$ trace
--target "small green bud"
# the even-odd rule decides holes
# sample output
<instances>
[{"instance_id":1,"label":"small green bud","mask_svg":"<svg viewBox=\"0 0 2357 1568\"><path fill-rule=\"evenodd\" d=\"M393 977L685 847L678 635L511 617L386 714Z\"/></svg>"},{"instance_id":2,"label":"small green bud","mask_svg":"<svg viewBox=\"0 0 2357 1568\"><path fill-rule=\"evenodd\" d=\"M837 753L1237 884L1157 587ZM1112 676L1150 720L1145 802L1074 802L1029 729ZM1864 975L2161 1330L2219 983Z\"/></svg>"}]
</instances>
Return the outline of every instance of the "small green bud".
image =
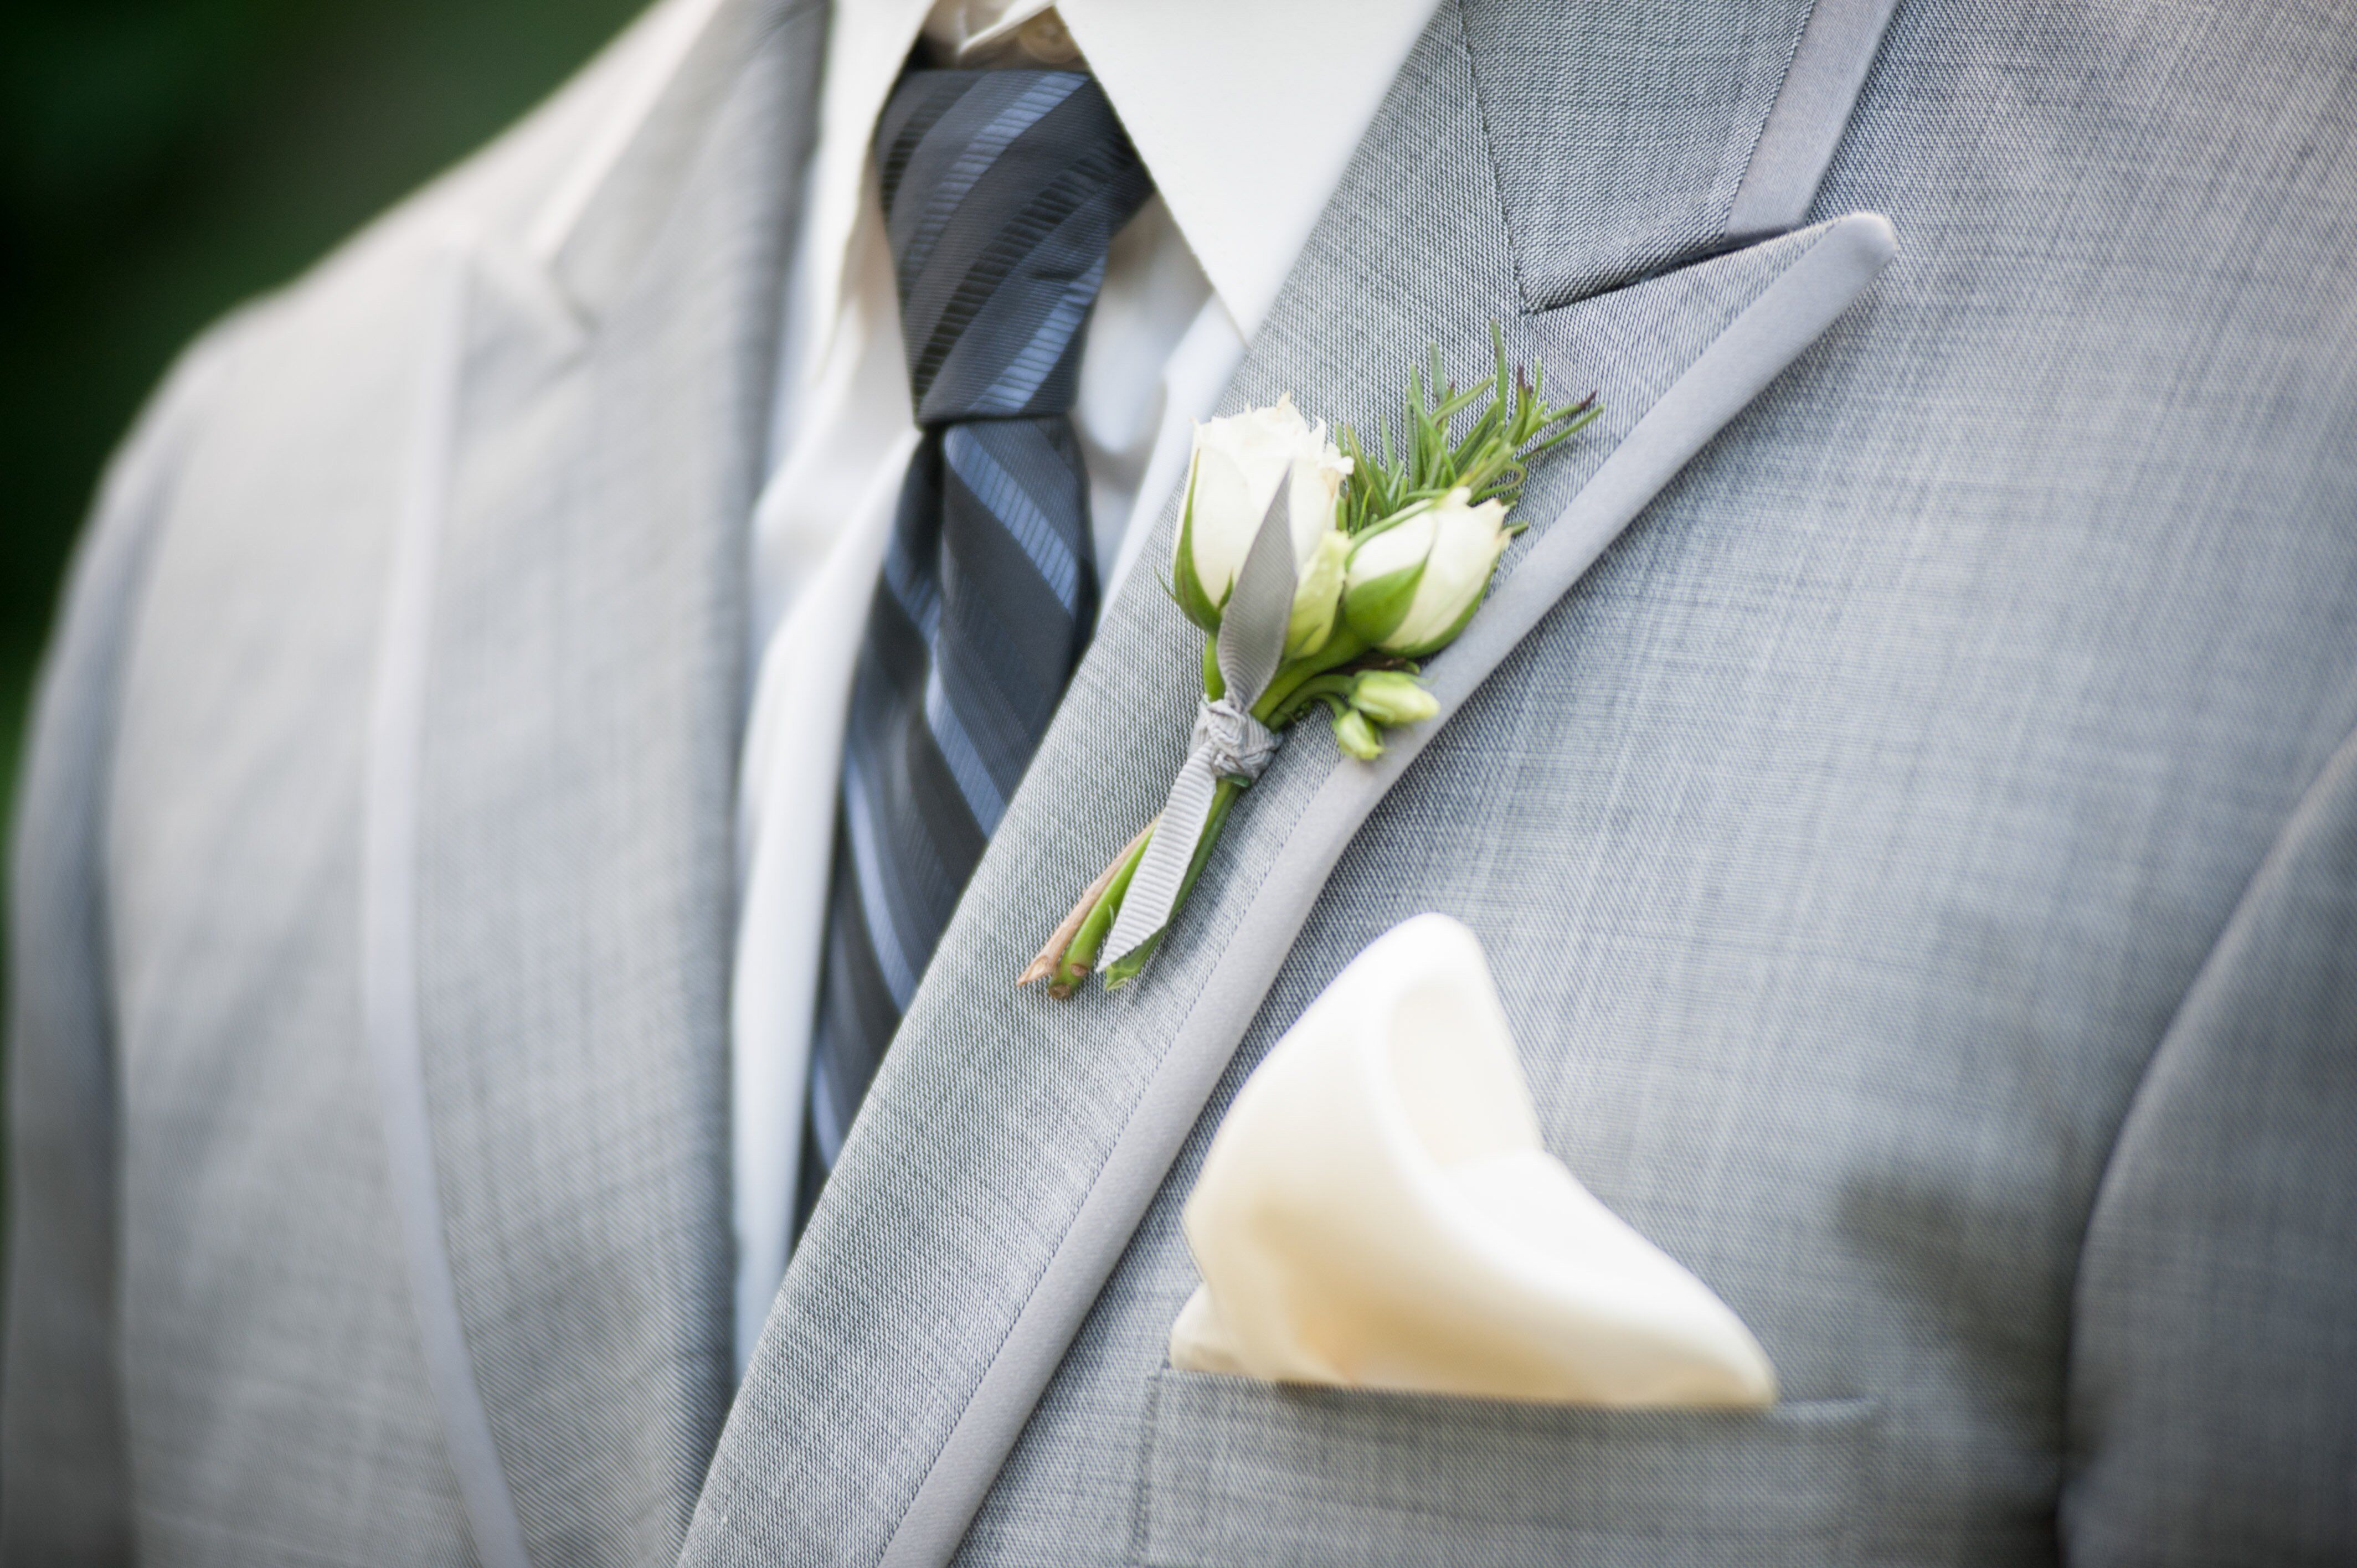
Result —
<instances>
[{"instance_id":1,"label":"small green bud","mask_svg":"<svg viewBox=\"0 0 2357 1568\"><path fill-rule=\"evenodd\" d=\"M1378 757L1383 749L1380 733L1365 715L1354 708L1348 708L1334 718L1333 726L1337 746L1346 754L1362 760L1372 761Z\"/></svg>"},{"instance_id":2,"label":"small green bud","mask_svg":"<svg viewBox=\"0 0 2357 1568\"><path fill-rule=\"evenodd\" d=\"M1376 671L1359 675L1350 695L1351 703L1375 723L1389 727L1416 723L1434 717L1439 710L1436 698L1411 675L1398 671Z\"/></svg>"}]
</instances>

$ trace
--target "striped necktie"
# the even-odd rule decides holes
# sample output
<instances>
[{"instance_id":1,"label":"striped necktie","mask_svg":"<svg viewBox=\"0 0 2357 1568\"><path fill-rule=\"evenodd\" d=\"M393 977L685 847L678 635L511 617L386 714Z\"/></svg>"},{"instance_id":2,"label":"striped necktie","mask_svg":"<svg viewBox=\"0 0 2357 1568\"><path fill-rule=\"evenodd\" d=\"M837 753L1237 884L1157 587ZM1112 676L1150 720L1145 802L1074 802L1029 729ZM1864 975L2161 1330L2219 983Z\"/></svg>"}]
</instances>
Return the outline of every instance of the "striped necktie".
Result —
<instances>
[{"instance_id":1,"label":"striped necktie","mask_svg":"<svg viewBox=\"0 0 2357 1568\"><path fill-rule=\"evenodd\" d=\"M1014 70L914 70L897 88L879 124L877 153L912 394L923 439L904 482L880 583L869 615L850 708L798 1206L806 1217L957 900L1048 725L1089 634L1096 591L1083 463L1068 415L1074 402L1081 334L1102 284L1110 240L1146 198L1150 182L1099 87L1084 73Z\"/></svg>"}]
</instances>

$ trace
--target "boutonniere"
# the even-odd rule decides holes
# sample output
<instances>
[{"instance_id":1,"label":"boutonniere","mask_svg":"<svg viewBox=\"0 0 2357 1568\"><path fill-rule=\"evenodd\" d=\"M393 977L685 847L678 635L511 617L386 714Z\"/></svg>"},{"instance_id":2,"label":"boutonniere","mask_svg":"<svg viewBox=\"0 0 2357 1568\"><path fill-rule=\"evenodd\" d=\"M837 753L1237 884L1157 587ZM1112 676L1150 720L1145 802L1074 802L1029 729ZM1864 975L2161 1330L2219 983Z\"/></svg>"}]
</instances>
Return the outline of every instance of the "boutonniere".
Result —
<instances>
[{"instance_id":1,"label":"boutonniere","mask_svg":"<svg viewBox=\"0 0 2357 1568\"><path fill-rule=\"evenodd\" d=\"M1308 422L1290 401L1198 424L1171 569L1170 592L1185 615L1206 633L1200 699L1189 752L1159 813L1086 890L1017 983L1047 980L1050 995L1067 997L1095 969L1115 989L1141 972L1197 880L1236 800L1266 768L1287 727L1317 712L1326 714L1340 750L1365 762L1381 756L1384 730L1433 717L1437 704L1418 680L1419 661L1450 644L1477 613L1504 547L1523 527L1510 516L1531 460L1580 431L1600 412L1593 396L1560 408L1544 401L1540 376L1508 365L1501 333L1493 326L1494 373L1463 392L1445 383L1438 356L1409 375L1400 418L1384 424L1372 454L1347 426L1329 441L1324 422Z\"/></svg>"}]
</instances>

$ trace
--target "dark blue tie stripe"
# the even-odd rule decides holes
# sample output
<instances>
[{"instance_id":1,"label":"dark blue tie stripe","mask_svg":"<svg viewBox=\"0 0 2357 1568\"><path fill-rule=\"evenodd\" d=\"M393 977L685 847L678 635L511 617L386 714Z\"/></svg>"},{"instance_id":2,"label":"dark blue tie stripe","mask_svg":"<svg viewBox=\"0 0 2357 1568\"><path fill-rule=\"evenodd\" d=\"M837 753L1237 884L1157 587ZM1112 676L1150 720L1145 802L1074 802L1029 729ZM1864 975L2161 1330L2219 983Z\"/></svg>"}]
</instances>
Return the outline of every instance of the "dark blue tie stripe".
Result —
<instances>
[{"instance_id":1,"label":"dark blue tie stripe","mask_svg":"<svg viewBox=\"0 0 2357 1568\"><path fill-rule=\"evenodd\" d=\"M1043 735L1093 619L1096 589L1083 463L1069 421L1081 335L1103 279L1107 245L1149 190L1143 170L1095 83L1077 73L925 71L904 77L880 123L877 150L922 444L907 477L854 682L813 1064L801 1208L806 1216L964 886Z\"/></svg>"},{"instance_id":2,"label":"dark blue tie stripe","mask_svg":"<svg viewBox=\"0 0 2357 1568\"><path fill-rule=\"evenodd\" d=\"M1015 639L1037 628L1001 615L974 594L952 597L945 606L945 625L960 645L973 650L966 660L936 665L944 691L958 709L967 732L978 747L1002 795L1010 795L1028 760L1029 750L1053 711L1053 690L1041 693L1038 676L1051 661L1042 656L1041 639L1035 636L1028 647Z\"/></svg>"},{"instance_id":3,"label":"dark blue tie stripe","mask_svg":"<svg viewBox=\"0 0 2357 1568\"><path fill-rule=\"evenodd\" d=\"M944 115L959 103L963 94L938 91L899 94L890 99L881 117L875 146L878 160L882 204L888 215L895 210L898 189L915 150Z\"/></svg>"},{"instance_id":4,"label":"dark blue tie stripe","mask_svg":"<svg viewBox=\"0 0 2357 1568\"><path fill-rule=\"evenodd\" d=\"M1076 367L1080 328L1094 297L1109 241L1143 200L1150 187L1100 90L1078 87L1000 148L996 162L974 180L952 221L936 232L920 218L909 220L900 274L905 344L920 423L1063 412L1071 404L1069 371ZM1057 73L945 73L942 90L965 93L956 109L943 116L910 157L900 209L919 206L906 195L933 173L963 175L963 167L931 152L931 145L965 127L1003 125L1027 97L998 79ZM906 264L918 248L926 258L921 269ZM977 209L994 215L986 224L969 221ZM1043 338L1040 329L1053 319L1062 326Z\"/></svg>"},{"instance_id":5,"label":"dark blue tie stripe","mask_svg":"<svg viewBox=\"0 0 2357 1568\"><path fill-rule=\"evenodd\" d=\"M959 102L925 133L909 156L903 188L923 189L933 201L897 200L888 221L899 280L908 344L913 352L930 334L942 304L977 267L993 272L984 258L996 254L999 275L1010 272L1007 252L1018 254L1044 230L1038 215L1048 207L1067 208L1135 164L1125 147L1103 145L1103 100L1092 88L1066 90L1063 73L946 72L936 90L959 94ZM974 146L955 145L961 135L1000 136L1010 129L990 161L963 188L953 221L942 220L940 199L974 169ZM978 210L995 215L989 227L974 227L962 214ZM1029 113L1043 96L1057 99L1043 113ZM1086 151L1075 148L1081 139L1095 144Z\"/></svg>"},{"instance_id":6,"label":"dark blue tie stripe","mask_svg":"<svg viewBox=\"0 0 2357 1568\"><path fill-rule=\"evenodd\" d=\"M899 189L888 225L903 300L915 295L933 251L982 177L1021 136L1087 80L1067 72L984 72L920 144ZM995 189L971 209L992 214L995 223L1006 220L1003 199ZM929 145L942 148L947 164L937 170L921 166ZM920 188L918 200L905 199L912 183Z\"/></svg>"},{"instance_id":7,"label":"dark blue tie stripe","mask_svg":"<svg viewBox=\"0 0 2357 1568\"><path fill-rule=\"evenodd\" d=\"M978 413L1013 415L1030 403L1049 378L1065 369L1068 360L1067 347L1102 287L1104 263L1102 258L1092 270L1069 283L1062 293L1049 302L1044 317L1029 336L1023 349L1015 356L986 394L976 400Z\"/></svg>"},{"instance_id":8,"label":"dark blue tie stripe","mask_svg":"<svg viewBox=\"0 0 2357 1568\"><path fill-rule=\"evenodd\" d=\"M992 768L953 702L938 670L926 685L923 710L926 724L973 819L985 835L994 832L1006 810L1007 788Z\"/></svg>"},{"instance_id":9,"label":"dark blue tie stripe","mask_svg":"<svg viewBox=\"0 0 2357 1568\"><path fill-rule=\"evenodd\" d=\"M952 524L945 538L942 632L935 639L936 649L954 639L960 650L960 658L946 662L955 676L987 684L993 690L991 714L1005 708L1037 736L1075 658L1082 626L1062 606L1011 538L960 487L952 485L944 499Z\"/></svg>"},{"instance_id":10,"label":"dark blue tie stripe","mask_svg":"<svg viewBox=\"0 0 2357 1568\"><path fill-rule=\"evenodd\" d=\"M1081 549L1060 532L1046 509L1062 500L1060 495L1043 504L1006 462L992 451L977 426L956 426L943 433L943 455L948 471L982 508L996 515L1019 544L1068 617L1079 617L1082 586Z\"/></svg>"},{"instance_id":11,"label":"dark blue tie stripe","mask_svg":"<svg viewBox=\"0 0 2357 1568\"><path fill-rule=\"evenodd\" d=\"M912 384L922 394L955 345L968 341L978 350L1029 338L1022 328L972 333L975 317L986 309L1042 320L1063 298L1072 282L1085 280L1102 267L1106 237L1135 206L1130 188L1144 182L1108 155L1064 170L1053 182L1031 194L1002 231L983 246L942 244L940 266L909 301L904 316L910 336ZM1076 99L1038 130L1040 137L1064 128L1060 121L1087 122L1091 102ZM1082 307L1095 295L1092 285ZM1010 288L1009 279L1027 280Z\"/></svg>"}]
</instances>

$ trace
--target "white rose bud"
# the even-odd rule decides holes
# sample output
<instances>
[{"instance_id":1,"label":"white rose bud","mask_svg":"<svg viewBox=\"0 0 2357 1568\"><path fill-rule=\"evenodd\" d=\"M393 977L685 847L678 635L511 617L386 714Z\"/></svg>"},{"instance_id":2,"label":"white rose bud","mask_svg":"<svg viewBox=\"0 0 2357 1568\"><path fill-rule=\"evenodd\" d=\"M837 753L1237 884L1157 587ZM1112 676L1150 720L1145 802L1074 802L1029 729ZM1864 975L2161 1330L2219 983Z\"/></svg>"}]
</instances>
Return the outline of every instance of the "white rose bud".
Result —
<instances>
[{"instance_id":1,"label":"white rose bud","mask_svg":"<svg viewBox=\"0 0 2357 1568\"><path fill-rule=\"evenodd\" d=\"M1216 631L1235 579L1280 483L1289 482L1287 513L1295 551L1297 587L1287 636L1286 657L1297 657L1322 646L1332 630L1347 542L1336 530L1338 500L1351 465L1328 438L1324 423L1305 422L1286 395L1275 405L1196 424L1189 483L1172 566L1174 594L1188 617L1207 631Z\"/></svg>"},{"instance_id":2,"label":"white rose bud","mask_svg":"<svg viewBox=\"0 0 2357 1568\"><path fill-rule=\"evenodd\" d=\"M1512 536L1504 525L1506 507L1494 499L1473 505L1468 490L1458 488L1361 538L1345 569L1344 614L1352 630L1373 646L1405 658L1421 658L1452 642L1479 607L1498 560Z\"/></svg>"}]
</instances>

